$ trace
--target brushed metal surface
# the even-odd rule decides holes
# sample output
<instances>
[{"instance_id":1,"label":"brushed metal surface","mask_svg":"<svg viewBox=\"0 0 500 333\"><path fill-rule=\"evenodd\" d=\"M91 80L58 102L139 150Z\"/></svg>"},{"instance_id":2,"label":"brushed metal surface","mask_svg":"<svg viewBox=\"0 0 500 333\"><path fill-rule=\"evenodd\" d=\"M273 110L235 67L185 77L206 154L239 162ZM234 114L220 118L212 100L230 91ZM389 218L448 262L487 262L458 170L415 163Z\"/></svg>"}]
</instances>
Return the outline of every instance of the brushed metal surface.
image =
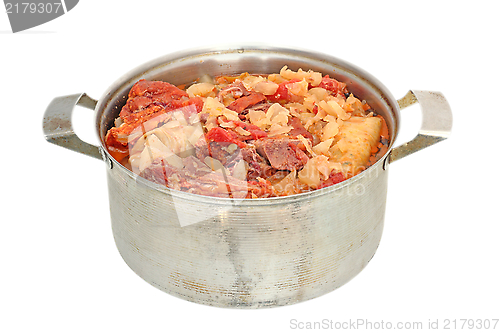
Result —
<instances>
[{"instance_id":1,"label":"brushed metal surface","mask_svg":"<svg viewBox=\"0 0 500 333\"><path fill-rule=\"evenodd\" d=\"M100 159L101 157L100 147L82 141L74 132L72 124L72 116L74 107L79 105L89 109L94 110L96 106L97 102L89 97L84 93L74 95L62 96L53 99L47 108L44 115L43 122L43 128L45 139L49 142L66 148L92 157Z\"/></svg>"},{"instance_id":2,"label":"brushed metal surface","mask_svg":"<svg viewBox=\"0 0 500 333\"><path fill-rule=\"evenodd\" d=\"M427 147L447 139L451 134L453 119L451 109L445 97L439 92L414 90L410 90L402 99L398 100L398 106L402 109L416 103L420 103L422 114L422 124L420 129L415 138L397 147L393 148L388 159L391 163Z\"/></svg>"},{"instance_id":3,"label":"brushed metal surface","mask_svg":"<svg viewBox=\"0 0 500 333\"><path fill-rule=\"evenodd\" d=\"M145 186L117 168L108 169L109 194L113 232L116 244L122 257L132 270L152 285L170 294L189 301L220 307L259 308L292 304L319 296L338 288L359 273L373 256L379 244L383 227L387 181L387 173L379 164L348 185L308 193L304 195L263 200L246 200L232 206L231 201L158 190ZM180 227L178 214L190 214L197 211L212 212L212 217L185 227Z\"/></svg>"}]
</instances>

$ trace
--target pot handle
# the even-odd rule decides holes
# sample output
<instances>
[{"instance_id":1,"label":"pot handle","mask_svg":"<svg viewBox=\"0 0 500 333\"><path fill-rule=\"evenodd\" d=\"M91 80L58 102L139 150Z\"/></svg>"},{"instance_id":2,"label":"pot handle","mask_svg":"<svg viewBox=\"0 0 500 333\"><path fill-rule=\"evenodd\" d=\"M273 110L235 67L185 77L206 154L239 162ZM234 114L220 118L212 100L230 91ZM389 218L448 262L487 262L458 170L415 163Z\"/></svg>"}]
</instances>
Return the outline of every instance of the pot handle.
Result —
<instances>
[{"instance_id":1,"label":"pot handle","mask_svg":"<svg viewBox=\"0 0 500 333\"><path fill-rule=\"evenodd\" d=\"M410 90L402 99L398 100L399 108L403 109L416 103L420 103L422 114L422 124L418 134L414 139L393 149L389 156L389 164L404 157L448 138L451 134L452 122L452 115L450 106L443 95L439 92Z\"/></svg>"},{"instance_id":2,"label":"pot handle","mask_svg":"<svg viewBox=\"0 0 500 333\"><path fill-rule=\"evenodd\" d=\"M63 147L102 160L102 156L99 147L92 145L81 140L74 132L72 125L72 117L74 106L79 105L94 110L98 101L91 98L84 93L58 97L53 99L45 111L43 122L43 128L45 139L49 142Z\"/></svg>"}]
</instances>

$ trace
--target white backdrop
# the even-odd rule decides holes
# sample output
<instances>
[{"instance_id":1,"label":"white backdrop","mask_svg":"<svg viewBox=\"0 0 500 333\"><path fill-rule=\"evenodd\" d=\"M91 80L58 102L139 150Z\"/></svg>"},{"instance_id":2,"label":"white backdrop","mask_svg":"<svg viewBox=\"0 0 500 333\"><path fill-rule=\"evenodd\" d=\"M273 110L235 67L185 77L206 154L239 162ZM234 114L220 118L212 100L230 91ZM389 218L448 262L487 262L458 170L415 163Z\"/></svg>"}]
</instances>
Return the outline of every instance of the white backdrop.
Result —
<instances>
[{"instance_id":1,"label":"white backdrop","mask_svg":"<svg viewBox=\"0 0 500 333\"><path fill-rule=\"evenodd\" d=\"M193 332L213 328L221 332L281 332L306 330L308 323L321 322L323 331L367 328L347 324L369 322L375 327L420 322L424 331L437 325L444 332L444 326L468 329L469 323L460 319L475 320L474 324L500 318L499 228L498 123L500 111L500 65L498 8L497 1L454 2L422 1L329 1L279 2L255 0L249 3L223 0L215 2L161 1L81 1L72 11L55 20L21 33L11 34L6 13L0 13L0 81L2 144L2 218L0 236L1 269L0 274L0 332ZM177 299L150 286L129 269L116 250L111 230L104 163L45 142L42 132L42 116L53 97L83 92L97 99L123 73L153 58L187 48L241 42L291 46L330 54L359 66L378 78L399 99L410 89L441 91L447 98L455 115L452 138L391 165L384 234L376 256L358 276L331 294L295 305L267 310L233 310L208 307ZM420 118L418 105L404 111L399 144L412 138L418 130ZM95 144L92 111L78 109L74 119L78 135Z\"/></svg>"}]
</instances>

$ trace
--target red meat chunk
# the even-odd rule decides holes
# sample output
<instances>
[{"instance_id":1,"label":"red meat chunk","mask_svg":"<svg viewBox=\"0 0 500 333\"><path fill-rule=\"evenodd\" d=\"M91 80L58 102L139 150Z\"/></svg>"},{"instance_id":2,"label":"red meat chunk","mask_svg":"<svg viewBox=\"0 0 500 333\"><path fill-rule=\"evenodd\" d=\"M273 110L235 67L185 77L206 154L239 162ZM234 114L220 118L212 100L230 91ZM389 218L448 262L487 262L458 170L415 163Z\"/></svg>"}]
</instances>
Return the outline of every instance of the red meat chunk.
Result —
<instances>
[{"instance_id":1,"label":"red meat chunk","mask_svg":"<svg viewBox=\"0 0 500 333\"><path fill-rule=\"evenodd\" d=\"M267 158L272 167L279 170L287 170L291 171L300 169L307 163L308 159L307 155L301 150L297 146L294 142L286 138L280 139L261 139L254 142L258 153Z\"/></svg>"}]
</instances>

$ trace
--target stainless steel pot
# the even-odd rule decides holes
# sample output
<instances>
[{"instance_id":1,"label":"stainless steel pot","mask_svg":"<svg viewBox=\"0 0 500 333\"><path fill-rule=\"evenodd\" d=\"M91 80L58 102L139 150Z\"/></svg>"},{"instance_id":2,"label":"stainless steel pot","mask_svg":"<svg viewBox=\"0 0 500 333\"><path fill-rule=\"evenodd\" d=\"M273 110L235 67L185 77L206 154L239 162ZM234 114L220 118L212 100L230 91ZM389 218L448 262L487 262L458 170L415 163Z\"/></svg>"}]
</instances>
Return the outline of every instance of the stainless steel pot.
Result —
<instances>
[{"instance_id":1,"label":"stainless steel pot","mask_svg":"<svg viewBox=\"0 0 500 333\"><path fill-rule=\"evenodd\" d=\"M117 248L130 268L149 283L170 294L193 302L222 307L257 308L287 305L317 297L338 288L359 273L374 255L382 234L386 201L388 167L391 162L447 138L451 131L452 115L446 99L438 92L411 91L398 102L379 81L364 71L337 58L312 52L282 48L250 47L201 49L182 52L165 56L145 64L126 74L111 86L98 102L83 94L55 98L46 110L43 126L47 141L106 161L112 228ZM312 69L347 83L349 90L368 103L386 119L391 139L389 151L371 167L351 179L333 186L303 194L267 199L248 199L236 200L207 197L171 190L138 177L113 159L105 148L104 137L125 102L131 87L138 79L163 80L176 84L191 82L205 74L215 75L245 72L262 73L278 72L285 63L291 69ZM421 104L423 119L422 128L414 140L396 148L392 147L397 135L400 121L400 109L417 102ZM100 140L99 148L82 141L72 132L71 115L75 104L95 110L96 129Z\"/></svg>"}]
</instances>

